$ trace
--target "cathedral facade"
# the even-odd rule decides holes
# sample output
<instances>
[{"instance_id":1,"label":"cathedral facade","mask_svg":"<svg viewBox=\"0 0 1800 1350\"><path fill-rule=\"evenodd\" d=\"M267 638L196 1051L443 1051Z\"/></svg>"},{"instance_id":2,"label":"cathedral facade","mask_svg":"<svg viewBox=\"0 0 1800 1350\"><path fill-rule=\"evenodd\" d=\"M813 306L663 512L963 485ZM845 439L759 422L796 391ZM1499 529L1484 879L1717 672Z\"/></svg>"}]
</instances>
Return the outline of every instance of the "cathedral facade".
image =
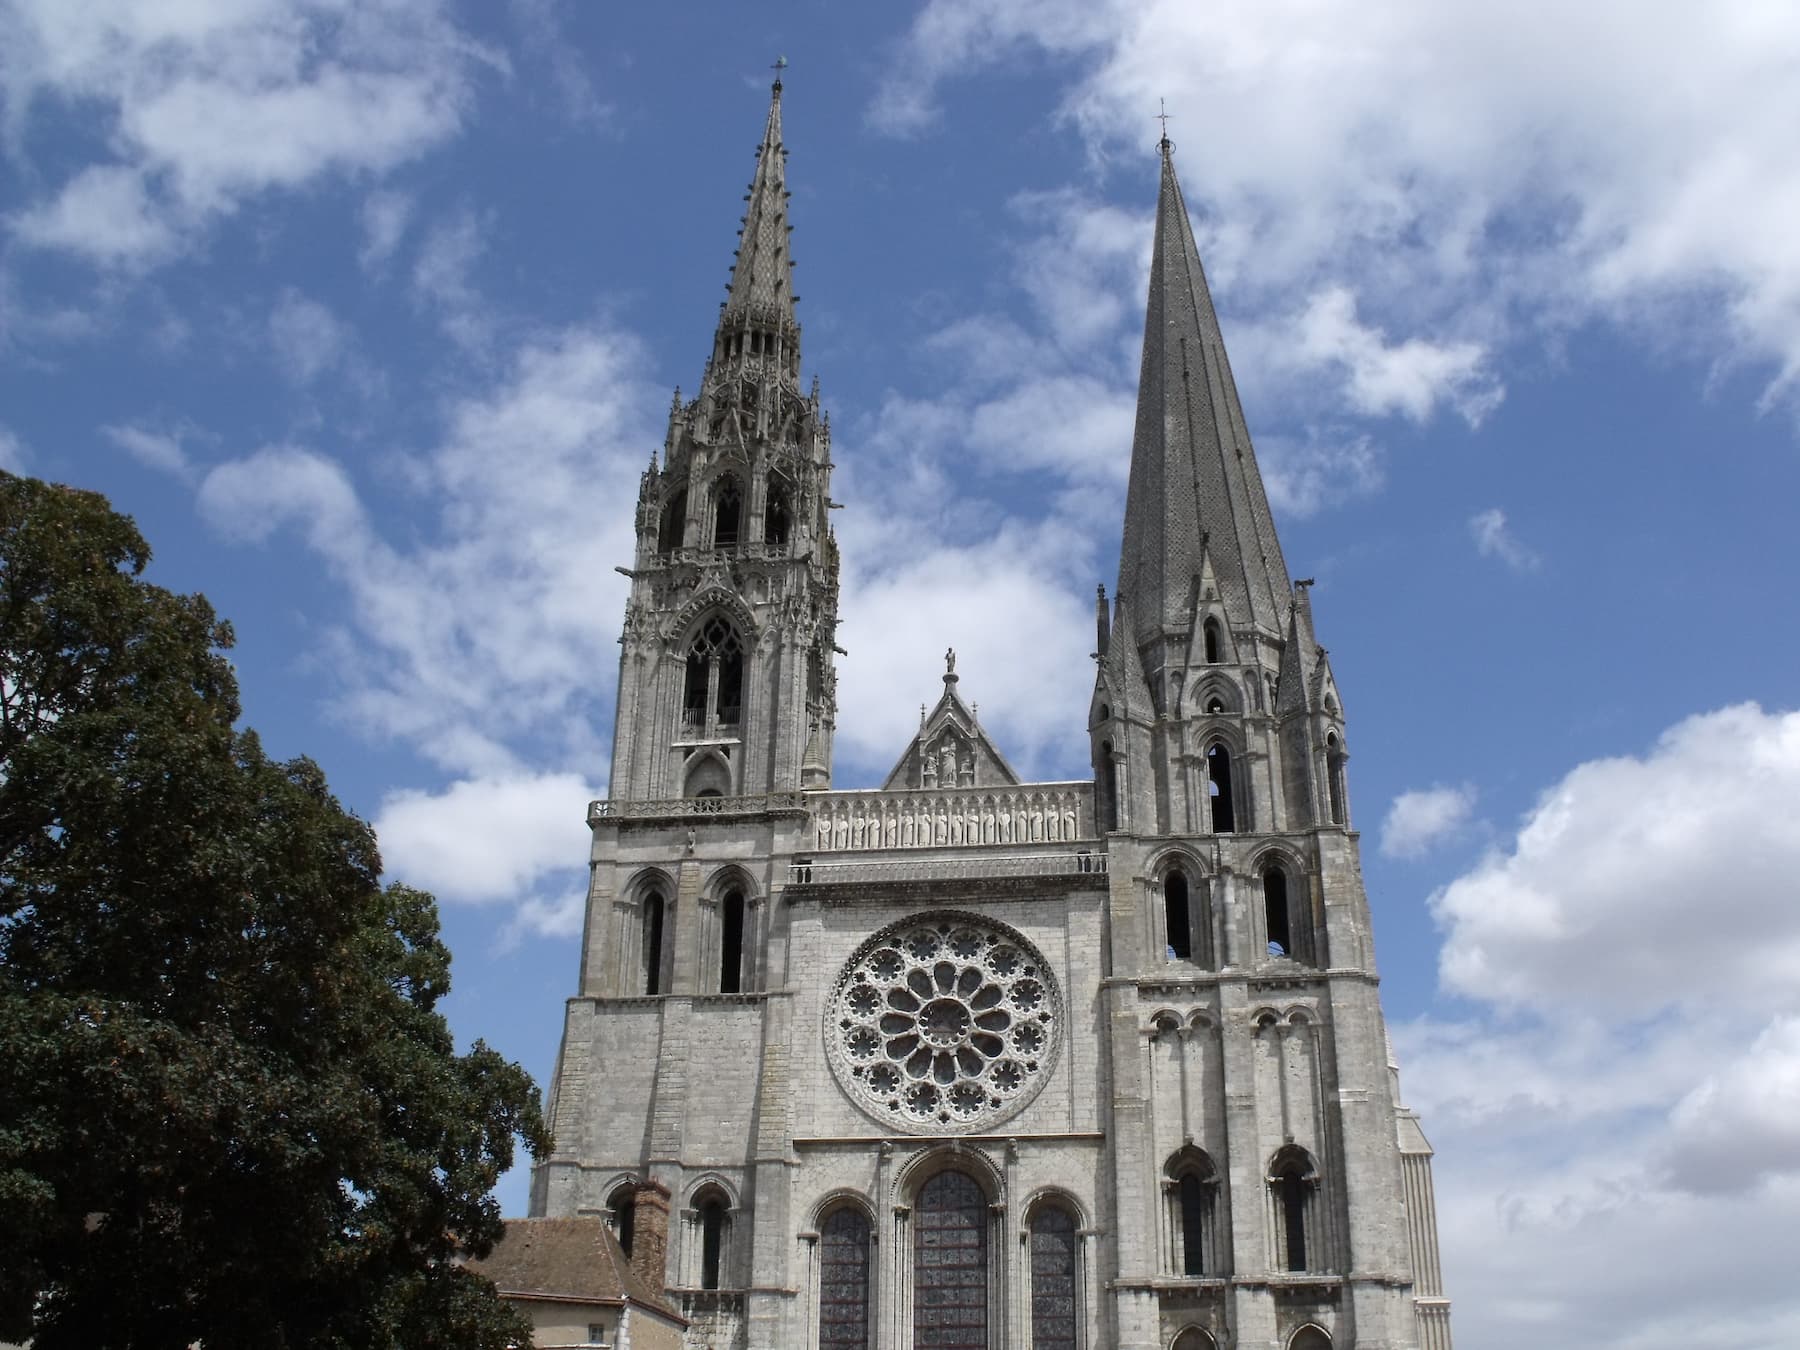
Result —
<instances>
[{"instance_id":1,"label":"cathedral facade","mask_svg":"<svg viewBox=\"0 0 1800 1350\"><path fill-rule=\"evenodd\" d=\"M941 692L878 790L832 786L839 555L830 519L831 441L817 381L802 385L778 82L751 183L731 283L697 397L674 400L666 441L643 474L621 652L610 796L591 805L591 876L578 993L569 1001L550 1108L556 1147L533 1174L533 1214L605 1217L640 1275L667 1290L695 1350L1450 1350L1449 1307L1440 1285L1429 1145L1400 1094L1378 995L1370 918L1350 816L1345 711L1302 583L1287 574L1166 138L1118 585L1096 597L1097 682L1086 715L1092 779L1023 782L981 725L948 652Z\"/></svg>"}]
</instances>

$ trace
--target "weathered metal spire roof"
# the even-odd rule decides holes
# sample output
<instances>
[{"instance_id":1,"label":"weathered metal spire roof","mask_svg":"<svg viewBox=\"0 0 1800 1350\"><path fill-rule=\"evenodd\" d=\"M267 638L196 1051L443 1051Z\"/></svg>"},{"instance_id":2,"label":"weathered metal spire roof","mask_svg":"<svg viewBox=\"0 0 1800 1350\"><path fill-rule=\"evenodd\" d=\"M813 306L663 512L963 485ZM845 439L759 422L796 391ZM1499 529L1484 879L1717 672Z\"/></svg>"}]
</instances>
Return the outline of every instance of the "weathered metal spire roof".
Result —
<instances>
[{"instance_id":1,"label":"weathered metal spire roof","mask_svg":"<svg viewBox=\"0 0 1800 1350\"><path fill-rule=\"evenodd\" d=\"M1139 647L1152 643L1168 628L1184 628L1191 622L1194 589L1205 553L1210 553L1221 599L1234 625L1254 623L1275 636L1283 632L1291 587L1172 159L1173 146L1165 135L1161 141L1162 169L1117 598L1128 607Z\"/></svg>"},{"instance_id":2,"label":"weathered metal spire roof","mask_svg":"<svg viewBox=\"0 0 1800 1350\"><path fill-rule=\"evenodd\" d=\"M781 105L782 81L778 78L773 82L771 104L746 202L731 279L719 323L720 333L748 328L793 331L797 326L792 281L792 260L788 249L787 194L785 187L785 149L782 142Z\"/></svg>"}]
</instances>

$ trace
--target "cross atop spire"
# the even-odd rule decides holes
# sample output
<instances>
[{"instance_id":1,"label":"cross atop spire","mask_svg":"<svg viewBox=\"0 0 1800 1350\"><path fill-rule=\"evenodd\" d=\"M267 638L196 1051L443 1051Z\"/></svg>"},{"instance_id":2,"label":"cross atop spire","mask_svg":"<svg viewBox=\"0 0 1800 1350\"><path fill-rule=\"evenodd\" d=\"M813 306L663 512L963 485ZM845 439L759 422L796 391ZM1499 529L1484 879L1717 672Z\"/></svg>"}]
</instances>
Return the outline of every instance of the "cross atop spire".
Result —
<instances>
[{"instance_id":1,"label":"cross atop spire","mask_svg":"<svg viewBox=\"0 0 1800 1350\"><path fill-rule=\"evenodd\" d=\"M1166 101L1159 98L1159 114L1157 118L1161 125L1162 131L1159 147L1166 159L1174 146L1167 136L1168 124L1170 116L1166 111Z\"/></svg>"}]
</instances>

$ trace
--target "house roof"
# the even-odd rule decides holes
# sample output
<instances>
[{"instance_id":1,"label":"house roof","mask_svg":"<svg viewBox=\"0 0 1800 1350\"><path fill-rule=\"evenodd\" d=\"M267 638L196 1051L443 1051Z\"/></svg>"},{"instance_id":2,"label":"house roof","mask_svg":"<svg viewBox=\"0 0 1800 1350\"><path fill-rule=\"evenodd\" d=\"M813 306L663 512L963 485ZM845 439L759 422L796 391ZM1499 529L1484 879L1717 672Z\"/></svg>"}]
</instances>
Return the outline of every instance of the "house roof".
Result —
<instances>
[{"instance_id":1,"label":"house roof","mask_svg":"<svg viewBox=\"0 0 1800 1350\"><path fill-rule=\"evenodd\" d=\"M507 1219L505 1235L486 1258L468 1261L469 1266L491 1280L503 1295L599 1303L632 1303L686 1324L664 1298L633 1268L607 1224L597 1217Z\"/></svg>"}]
</instances>

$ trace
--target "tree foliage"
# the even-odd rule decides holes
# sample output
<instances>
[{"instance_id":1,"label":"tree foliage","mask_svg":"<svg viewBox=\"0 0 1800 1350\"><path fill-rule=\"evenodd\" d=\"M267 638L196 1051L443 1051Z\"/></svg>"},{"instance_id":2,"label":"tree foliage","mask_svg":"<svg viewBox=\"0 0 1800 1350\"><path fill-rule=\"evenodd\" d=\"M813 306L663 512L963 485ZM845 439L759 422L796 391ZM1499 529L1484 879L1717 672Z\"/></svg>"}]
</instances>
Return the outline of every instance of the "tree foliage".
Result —
<instances>
[{"instance_id":1,"label":"tree foliage","mask_svg":"<svg viewBox=\"0 0 1800 1350\"><path fill-rule=\"evenodd\" d=\"M540 1157L547 1143L535 1088L526 1074L480 1043L460 1056L437 1005L450 980L432 897L403 885L382 885L374 833L337 803L314 763L270 761L251 732L239 730L229 631L202 597L174 595L141 579L150 551L133 524L96 495L0 474L0 1340L32 1338L37 1350L71 1347L347 1347L529 1344L529 1328L454 1256L486 1253L502 1231L491 1187L512 1161L515 1135Z\"/></svg>"}]
</instances>

